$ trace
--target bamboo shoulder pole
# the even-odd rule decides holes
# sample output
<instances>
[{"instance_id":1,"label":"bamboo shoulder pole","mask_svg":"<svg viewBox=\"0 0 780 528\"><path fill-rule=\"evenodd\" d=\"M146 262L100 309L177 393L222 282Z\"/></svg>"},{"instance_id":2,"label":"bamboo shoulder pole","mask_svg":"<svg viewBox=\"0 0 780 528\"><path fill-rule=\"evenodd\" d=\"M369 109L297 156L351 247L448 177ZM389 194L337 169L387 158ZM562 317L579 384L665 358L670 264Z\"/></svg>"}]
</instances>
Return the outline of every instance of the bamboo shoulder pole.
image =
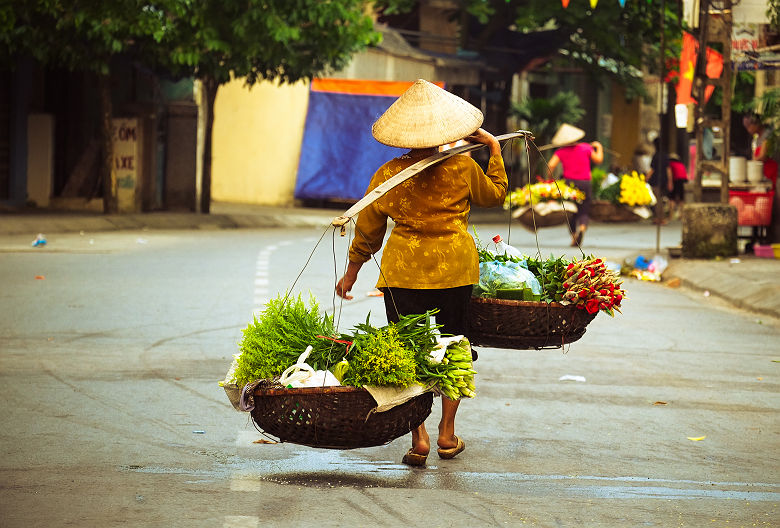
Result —
<instances>
[{"instance_id":1,"label":"bamboo shoulder pole","mask_svg":"<svg viewBox=\"0 0 780 528\"><path fill-rule=\"evenodd\" d=\"M476 143L453 148L433 155L417 162L403 170L371 191L341 215L332 220L332 225L342 227L342 236L344 232L344 225L362 210L393 188L429 167L455 155L479 149L485 145L480 143ZM514 132L495 137L499 142L516 138L523 137L527 140L533 140L533 135L528 131L521 130Z\"/></svg>"}]
</instances>

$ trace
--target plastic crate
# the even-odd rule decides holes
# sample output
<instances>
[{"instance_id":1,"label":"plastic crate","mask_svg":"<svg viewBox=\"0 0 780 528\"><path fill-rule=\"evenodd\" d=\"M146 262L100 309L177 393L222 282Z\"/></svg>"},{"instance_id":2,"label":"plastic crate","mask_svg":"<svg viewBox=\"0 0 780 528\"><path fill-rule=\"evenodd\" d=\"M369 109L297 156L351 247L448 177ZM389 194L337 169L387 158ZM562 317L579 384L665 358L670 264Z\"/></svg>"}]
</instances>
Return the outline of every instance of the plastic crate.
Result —
<instances>
[{"instance_id":1,"label":"plastic crate","mask_svg":"<svg viewBox=\"0 0 780 528\"><path fill-rule=\"evenodd\" d=\"M768 258L775 258L775 254L772 245L761 245L757 244L753 246L755 257Z\"/></svg>"},{"instance_id":2,"label":"plastic crate","mask_svg":"<svg viewBox=\"0 0 780 528\"><path fill-rule=\"evenodd\" d=\"M772 211L774 196L774 191L762 192L734 191L729 191L729 204L734 205L737 209L739 226L769 226L771 223Z\"/></svg>"}]
</instances>

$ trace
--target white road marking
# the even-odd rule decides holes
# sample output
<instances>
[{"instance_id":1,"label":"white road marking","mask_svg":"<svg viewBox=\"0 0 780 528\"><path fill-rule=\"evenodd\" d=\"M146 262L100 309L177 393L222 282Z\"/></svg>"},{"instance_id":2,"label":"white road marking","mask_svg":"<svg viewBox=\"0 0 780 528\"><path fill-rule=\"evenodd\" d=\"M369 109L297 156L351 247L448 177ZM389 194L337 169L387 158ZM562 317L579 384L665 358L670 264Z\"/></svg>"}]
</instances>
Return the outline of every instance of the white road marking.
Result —
<instances>
[{"instance_id":1,"label":"white road marking","mask_svg":"<svg viewBox=\"0 0 780 528\"><path fill-rule=\"evenodd\" d=\"M278 245L269 245L259 251L256 261L256 268L254 284L255 286L254 291L253 314L260 314L264 309L266 304L270 299L270 295L268 287L270 283L269 279L270 271L270 262L272 254L278 249Z\"/></svg>"},{"instance_id":2,"label":"white road marking","mask_svg":"<svg viewBox=\"0 0 780 528\"><path fill-rule=\"evenodd\" d=\"M255 528L259 526L259 517L255 516L226 516L223 524L223 528Z\"/></svg>"},{"instance_id":3,"label":"white road marking","mask_svg":"<svg viewBox=\"0 0 780 528\"><path fill-rule=\"evenodd\" d=\"M231 479L230 488L231 491L248 492L254 492L261 491L261 481L255 478L244 477L237 475Z\"/></svg>"}]
</instances>

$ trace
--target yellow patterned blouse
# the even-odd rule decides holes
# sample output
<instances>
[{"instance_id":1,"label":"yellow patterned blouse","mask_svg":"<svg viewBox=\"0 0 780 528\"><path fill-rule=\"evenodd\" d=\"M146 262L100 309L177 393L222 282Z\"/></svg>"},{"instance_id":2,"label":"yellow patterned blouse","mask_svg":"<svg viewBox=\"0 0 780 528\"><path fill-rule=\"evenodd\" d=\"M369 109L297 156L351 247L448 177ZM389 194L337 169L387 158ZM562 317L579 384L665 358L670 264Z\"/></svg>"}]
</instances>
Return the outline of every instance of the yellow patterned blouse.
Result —
<instances>
[{"instance_id":1,"label":"yellow patterned blouse","mask_svg":"<svg viewBox=\"0 0 780 528\"><path fill-rule=\"evenodd\" d=\"M356 224L356 234L349 251L349 260L363 264L380 249L387 229L387 219L391 218L395 224L386 243L381 262L381 270L377 287L388 286L415 289L436 289L457 287L477 283L479 279L478 257L475 243L468 231L468 217L472 203L482 207L491 207L503 204L509 183L501 155L490 156L487 175L471 157L463 155L455 155L425 170L392 189L360 212ZM406 155L386 163L375 173L367 189L367 193L405 168L423 158Z\"/></svg>"}]
</instances>

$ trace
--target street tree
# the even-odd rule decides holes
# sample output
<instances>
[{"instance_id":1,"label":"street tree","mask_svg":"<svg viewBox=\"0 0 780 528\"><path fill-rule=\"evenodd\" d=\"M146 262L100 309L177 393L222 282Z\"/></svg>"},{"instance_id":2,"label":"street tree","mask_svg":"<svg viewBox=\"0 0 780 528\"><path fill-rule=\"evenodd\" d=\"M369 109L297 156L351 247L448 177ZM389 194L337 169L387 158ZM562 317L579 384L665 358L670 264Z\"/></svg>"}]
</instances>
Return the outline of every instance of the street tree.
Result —
<instances>
[{"instance_id":1,"label":"street tree","mask_svg":"<svg viewBox=\"0 0 780 528\"><path fill-rule=\"evenodd\" d=\"M459 47L463 50L477 51L486 56L506 35L517 34L533 35L537 32L555 30L556 43L542 52L546 58L563 60L591 74L594 80L613 79L624 86L629 95L643 95L645 90L642 75L643 68L656 73L660 68L660 42L663 28L667 57L675 57L675 48L668 44L680 38L679 2L672 0L655 0L627 1L622 7L619 2L602 0L594 8L585 0L573 1L565 9L558 0L459 0L449 14L450 19L460 21ZM377 0L376 7L385 15L408 13L417 6L419 0ZM510 76L517 72L509 71L505 75Z\"/></svg>"},{"instance_id":2,"label":"street tree","mask_svg":"<svg viewBox=\"0 0 780 528\"><path fill-rule=\"evenodd\" d=\"M296 0L162 0L154 4L161 15L162 29L156 37L160 53L156 58L159 65L178 75L195 77L201 81L205 98L206 115L201 204L201 212L209 212L211 195L211 149L214 118L214 104L219 86L235 78L243 78L249 86L263 79L284 84L307 80L328 70L337 70L345 66L356 52L378 41L379 35L374 31L372 20L367 14L365 0Z\"/></svg>"}]
</instances>

